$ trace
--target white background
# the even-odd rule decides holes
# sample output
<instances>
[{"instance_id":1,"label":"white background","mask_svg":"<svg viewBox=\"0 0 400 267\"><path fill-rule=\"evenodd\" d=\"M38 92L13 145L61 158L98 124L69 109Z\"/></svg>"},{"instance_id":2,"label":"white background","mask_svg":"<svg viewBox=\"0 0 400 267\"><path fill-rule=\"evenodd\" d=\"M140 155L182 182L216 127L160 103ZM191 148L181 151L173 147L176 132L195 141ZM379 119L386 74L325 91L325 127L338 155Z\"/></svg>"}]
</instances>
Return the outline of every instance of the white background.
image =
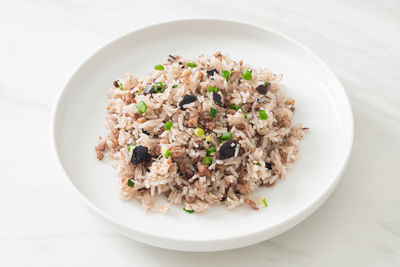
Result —
<instances>
[{"instance_id":1,"label":"white background","mask_svg":"<svg viewBox=\"0 0 400 267\"><path fill-rule=\"evenodd\" d=\"M400 2L395 0L375 1L216 1L177 1L53 1L49 0L11 1L0 0L0 180L0 266L237 266L400 266ZM352 155L342 180L333 194L324 205L304 222L280 236L253 246L231 251L208 253L187 253L154 248L128 239L113 232L96 219L79 201L55 165L50 147L49 128L50 113L56 97L71 74L87 56L110 40L135 28L161 21L195 17L216 17L247 21L273 28L295 38L313 50L334 70L349 95L355 118L355 140Z\"/></svg>"}]
</instances>

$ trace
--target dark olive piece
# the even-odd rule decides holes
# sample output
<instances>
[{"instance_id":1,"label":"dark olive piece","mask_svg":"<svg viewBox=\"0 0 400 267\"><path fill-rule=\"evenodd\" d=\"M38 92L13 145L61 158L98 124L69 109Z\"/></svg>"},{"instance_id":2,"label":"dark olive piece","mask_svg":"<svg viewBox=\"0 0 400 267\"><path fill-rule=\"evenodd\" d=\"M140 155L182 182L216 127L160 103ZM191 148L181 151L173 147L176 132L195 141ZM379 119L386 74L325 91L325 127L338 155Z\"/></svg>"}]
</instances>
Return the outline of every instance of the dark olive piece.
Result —
<instances>
[{"instance_id":1,"label":"dark olive piece","mask_svg":"<svg viewBox=\"0 0 400 267\"><path fill-rule=\"evenodd\" d=\"M272 83L268 83L266 84L262 84L256 87L256 90L261 94L265 94L263 95L267 94L268 90L269 91L271 84Z\"/></svg>"},{"instance_id":2,"label":"dark olive piece","mask_svg":"<svg viewBox=\"0 0 400 267\"><path fill-rule=\"evenodd\" d=\"M217 105L221 107L222 107L222 104L221 95L213 91L213 100L215 103Z\"/></svg>"},{"instance_id":3,"label":"dark olive piece","mask_svg":"<svg viewBox=\"0 0 400 267\"><path fill-rule=\"evenodd\" d=\"M240 145L236 140L230 140L226 142L220 147L220 148L218 152L218 158L221 159L226 159L235 156L236 149L240 150L239 149Z\"/></svg>"},{"instance_id":4,"label":"dark olive piece","mask_svg":"<svg viewBox=\"0 0 400 267\"><path fill-rule=\"evenodd\" d=\"M272 170L272 164L270 163L265 163L265 167L269 170Z\"/></svg>"},{"instance_id":5,"label":"dark olive piece","mask_svg":"<svg viewBox=\"0 0 400 267\"><path fill-rule=\"evenodd\" d=\"M219 73L215 68L207 71L205 72L207 72L207 76L209 77L214 76L215 73L219 74Z\"/></svg>"},{"instance_id":6,"label":"dark olive piece","mask_svg":"<svg viewBox=\"0 0 400 267\"><path fill-rule=\"evenodd\" d=\"M191 103L196 101L198 97L190 95L185 95L182 101L179 102L179 106L181 110L185 110L185 108L183 106Z\"/></svg>"},{"instance_id":7,"label":"dark olive piece","mask_svg":"<svg viewBox=\"0 0 400 267\"><path fill-rule=\"evenodd\" d=\"M140 145L137 146L136 145L132 152L132 156L131 161L132 164L138 164L142 162L148 161L151 159L151 155L148 152L148 148L144 146Z\"/></svg>"}]
</instances>

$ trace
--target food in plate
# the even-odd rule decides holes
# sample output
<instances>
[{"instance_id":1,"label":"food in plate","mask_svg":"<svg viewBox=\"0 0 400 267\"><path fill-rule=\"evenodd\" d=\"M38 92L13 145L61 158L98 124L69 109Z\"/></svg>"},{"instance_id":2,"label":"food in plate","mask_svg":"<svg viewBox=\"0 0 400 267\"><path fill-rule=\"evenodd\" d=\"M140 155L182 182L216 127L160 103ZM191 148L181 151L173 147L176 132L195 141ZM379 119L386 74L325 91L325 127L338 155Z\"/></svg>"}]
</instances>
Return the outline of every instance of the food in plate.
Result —
<instances>
[{"instance_id":1,"label":"food in plate","mask_svg":"<svg viewBox=\"0 0 400 267\"><path fill-rule=\"evenodd\" d=\"M245 203L255 210L267 205L266 199L257 198L250 194L260 186L274 186L278 180L285 177L288 169L296 159L300 141L306 130L301 124L292 124L295 101L281 92L278 85L283 77L262 68L256 68L217 52L211 56L200 55L197 59L191 60L178 56L169 56L165 63L155 65L153 72L138 78L127 72L124 77L115 81L108 94L109 101L105 123L107 133L95 148L99 161L106 155L112 160L118 177L120 194L123 199L138 199L146 210L168 211L169 205L161 205L156 207L155 202L158 196L165 195L170 203L182 206L187 213L201 212L215 204L223 203L230 209Z\"/></svg>"}]
</instances>

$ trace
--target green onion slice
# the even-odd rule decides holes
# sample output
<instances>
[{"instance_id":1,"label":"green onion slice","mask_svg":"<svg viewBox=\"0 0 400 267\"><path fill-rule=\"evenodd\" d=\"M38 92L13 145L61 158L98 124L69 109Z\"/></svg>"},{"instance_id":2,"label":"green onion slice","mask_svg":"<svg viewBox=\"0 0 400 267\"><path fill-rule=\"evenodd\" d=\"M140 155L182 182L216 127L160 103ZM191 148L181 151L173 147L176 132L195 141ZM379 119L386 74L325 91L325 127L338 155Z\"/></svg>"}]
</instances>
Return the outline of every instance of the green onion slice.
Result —
<instances>
[{"instance_id":1,"label":"green onion slice","mask_svg":"<svg viewBox=\"0 0 400 267\"><path fill-rule=\"evenodd\" d=\"M264 204L265 207L268 207L266 200L266 198L262 198L264 199L262 200Z\"/></svg>"},{"instance_id":2,"label":"green onion slice","mask_svg":"<svg viewBox=\"0 0 400 267\"><path fill-rule=\"evenodd\" d=\"M184 208L182 209L188 213L191 213L189 214L196 212L193 210L188 210Z\"/></svg>"},{"instance_id":3,"label":"green onion slice","mask_svg":"<svg viewBox=\"0 0 400 267\"><path fill-rule=\"evenodd\" d=\"M224 133L223 133L221 137L221 141L223 142L231 140L232 136L232 133L230 132L226 132Z\"/></svg>"},{"instance_id":4,"label":"green onion slice","mask_svg":"<svg viewBox=\"0 0 400 267\"><path fill-rule=\"evenodd\" d=\"M252 72L249 70L247 69L246 68L242 74L243 79L247 80L251 80L252 78Z\"/></svg>"},{"instance_id":5,"label":"green onion slice","mask_svg":"<svg viewBox=\"0 0 400 267\"><path fill-rule=\"evenodd\" d=\"M170 130L172 128L173 124L171 121L167 121L164 126L165 131L166 130Z\"/></svg>"},{"instance_id":6,"label":"green onion slice","mask_svg":"<svg viewBox=\"0 0 400 267\"><path fill-rule=\"evenodd\" d=\"M207 155L211 155L216 152L216 148L213 146L209 147L206 151Z\"/></svg>"},{"instance_id":7,"label":"green onion slice","mask_svg":"<svg viewBox=\"0 0 400 267\"><path fill-rule=\"evenodd\" d=\"M134 183L131 179L128 179L128 183L127 181L129 187L132 187L133 188L135 184Z\"/></svg>"},{"instance_id":8,"label":"green onion slice","mask_svg":"<svg viewBox=\"0 0 400 267\"><path fill-rule=\"evenodd\" d=\"M138 111L142 114L146 112L147 110L147 106L145 102L144 101L140 101L137 105L136 103L136 107Z\"/></svg>"},{"instance_id":9,"label":"green onion slice","mask_svg":"<svg viewBox=\"0 0 400 267\"><path fill-rule=\"evenodd\" d=\"M164 154L164 157L167 158L170 156L171 151L167 149Z\"/></svg>"},{"instance_id":10,"label":"green onion slice","mask_svg":"<svg viewBox=\"0 0 400 267\"><path fill-rule=\"evenodd\" d=\"M265 110L259 110L259 119L262 120L267 120L268 116Z\"/></svg>"},{"instance_id":11,"label":"green onion slice","mask_svg":"<svg viewBox=\"0 0 400 267\"><path fill-rule=\"evenodd\" d=\"M211 157L207 157L209 156L205 157L205 164L207 165L211 165L212 161Z\"/></svg>"},{"instance_id":12,"label":"green onion slice","mask_svg":"<svg viewBox=\"0 0 400 267\"><path fill-rule=\"evenodd\" d=\"M129 152L132 146L136 146L136 142L131 143L133 144L128 145L128 147L127 148Z\"/></svg>"},{"instance_id":13,"label":"green onion slice","mask_svg":"<svg viewBox=\"0 0 400 267\"><path fill-rule=\"evenodd\" d=\"M214 117L216 117L217 113L217 109L216 109L212 107L211 107L209 112L209 116Z\"/></svg>"},{"instance_id":14,"label":"green onion slice","mask_svg":"<svg viewBox=\"0 0 400 267\"><path fill-rule=\"evenodd\" d=\"M204 134L205 133L203 129L199 127L197 127L196 129L195 127L194 134L198 137L202 137Z\"/></svg>"},{"instance_id":15,"label":"green onion slice","mask_svg":"<svg viewBox=\"0 0 400 267\"><path fill-rule=\"evenodd\" d=\"M154 88L155 92L158 93L163 93L165 89L165 87L163 83L161 82L157 82ZM160 85L161 89L161 90L158 89Z\"/></svg>"},{"instance_id":16,"label":"green onion slice","mask_svg":"<svg viewBox=\"0 0 400 267\"><path fill-rule=\"evenodd\" d=\"M160 64L156 65L154 67L155 70L160 70L158 71L164 70L164 66Z\"/></svg>"},{"instance_id":17,"label":"green onion slice","mask_svg":"<svg viewBox=\"0 0 400 267\"><path fill-rule=\"evenodd\" d=\"M218 88L214 87L215 86L210 86L209 88L209 92L216 92L217 93L218 92Z\"/></svg>"},{"instance_id":18,"label":"green onion slice","mask_svg":"<svg viewBox=\"0 0 400 267\"><path fill-rule=\"evenodd\" d=\"M177 85L173 85L172 88L177 88L179 86Z\"/></svg>"},{"instance_id":19,"label":"green onion slice","mask_svg":"<svg viewBox=\"0 0 400 267\"><path fill-rule=\"evenodd\" d=\"M194 62L190 62L186 64L188 65L186 66L193 68L197 67L197 66Z\"/></svg>"},{"instance_id":20,"label":"green onion slice","mask_svg":"<svg viewBox=\"0 0 400 267\"><path fill-rule=\"evenodd\" d=\"M230 76L230 72L226 70L222 70L221 72L221 76L225 78L228 83Z\"/></svg>"},{"instance_id":21,"label":"green onion slice","mask_svg":"<svg viewBox=\"0 0 400 267\"><path fill-rule=\"evenodd\" d=\"M231 109L235 109L233 110L238 111L239 109L243 109L241 107L233 104L232 104L228 107Z\"/></svg>"}]
</instances>

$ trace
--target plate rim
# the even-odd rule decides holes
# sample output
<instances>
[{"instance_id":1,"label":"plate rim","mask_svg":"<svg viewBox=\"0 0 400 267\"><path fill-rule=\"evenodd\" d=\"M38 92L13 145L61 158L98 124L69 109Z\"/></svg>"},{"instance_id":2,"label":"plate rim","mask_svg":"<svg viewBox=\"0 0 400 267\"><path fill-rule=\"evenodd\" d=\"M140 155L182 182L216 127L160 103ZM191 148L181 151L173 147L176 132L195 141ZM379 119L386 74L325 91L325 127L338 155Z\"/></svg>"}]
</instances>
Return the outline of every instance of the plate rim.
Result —
<instances>
[{"instance_id":1,"label":"plate rim","mask_svg":"<svg viewBox=\"0 0 400 267\"><path fill-rule=\"evenodd\" d=\"M327 200L338 184L347 165L352 151L354 140L354 117L348 94L332 69L313 51L295 39L275 29L258 24L241 20L236 20L223 18L205 17L198 17L194 18L170 19L137 27L112 39L96 49L82 61L78 65L69 76L58 95L52 109L50 125L50 138L52 151L57 166L79 199L97 215L113 226L114 229L124 235L144 243L170 249L189 251L213 251L237 248L257 243L283 233L302 222L323 204ZM94 58L109 46L137 32L163 25L176 23L195 22L201 23L203 21L214 21L218 23L226 23L241 24L245 26L252 27L271 33L280 37L295 45L304 51L321 65L327 71L337 84L338 88L343 96L342 106L347 110L348 116L348 120L346 129L348 132L349 143L346 149L344 158L332 183L322 192L308 205L270 227L264 228L250 233L238 234L233 236L215 239L201 240L183 239L178 237L174 238L158 235L135 229L121 222L96 205L80 191L68 175L61 161L57 147L56 140L56 128L57 118L60 111L60 107L71 81L81 70L87 62ZM190 247L179 246L175 245L171 246L163 245L172 242L191 243ZM221 243L217 248L210 250L205 248L212 243ZM241 240L240 244L232 244L227 245L227 242ZM145 240L144 237L150 237L152 241ZM242 239L248 238L246 242Z\"/></svg>"}]
</instances>

